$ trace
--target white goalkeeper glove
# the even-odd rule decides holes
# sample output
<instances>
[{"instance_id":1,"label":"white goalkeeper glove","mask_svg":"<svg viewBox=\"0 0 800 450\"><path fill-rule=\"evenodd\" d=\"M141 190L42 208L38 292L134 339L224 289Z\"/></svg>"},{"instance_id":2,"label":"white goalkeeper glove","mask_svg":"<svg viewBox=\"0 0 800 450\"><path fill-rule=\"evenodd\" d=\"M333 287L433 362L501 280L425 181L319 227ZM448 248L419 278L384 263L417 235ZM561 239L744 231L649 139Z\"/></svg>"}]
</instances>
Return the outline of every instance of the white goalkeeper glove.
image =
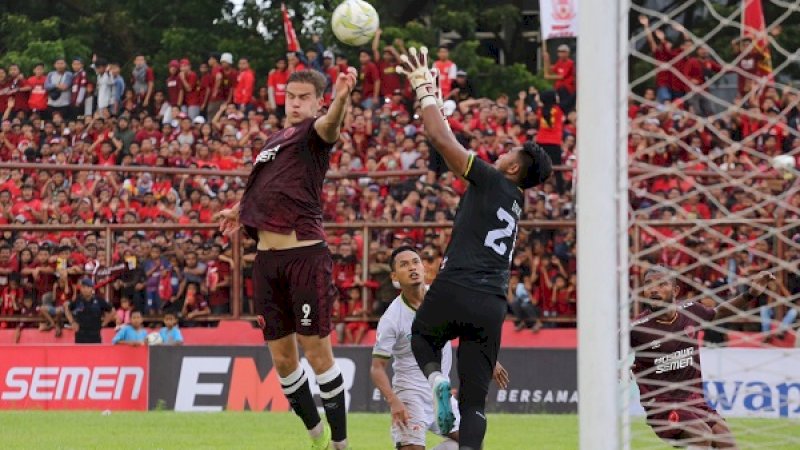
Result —
<instances>
[{"instance_id":1,"label":"white goalkeeper glove","mask_svg":"<svg viewBox=\"0 0 800 450\"><path fill-rule=\"evenodd\" d=\"M438 71L435 76L427 65L427 61L428 49L423 46L418 53L415 47L409 48L408 55L401 55L401 64L396 67L396 71L401 74L406 76L415 92L417 98L423 108L429 105L435 105L442 110L441 93L438 87Z\"/></svg>"}]
</instances>

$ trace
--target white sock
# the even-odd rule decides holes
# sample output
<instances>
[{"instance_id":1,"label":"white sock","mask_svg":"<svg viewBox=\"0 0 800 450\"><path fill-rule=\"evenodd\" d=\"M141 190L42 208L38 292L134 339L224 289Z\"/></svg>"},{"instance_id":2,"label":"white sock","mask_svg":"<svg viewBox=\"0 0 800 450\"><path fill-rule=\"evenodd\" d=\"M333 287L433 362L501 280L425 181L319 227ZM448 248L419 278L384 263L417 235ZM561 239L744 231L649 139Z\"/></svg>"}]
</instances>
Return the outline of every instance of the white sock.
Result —
<instances>
[{"instance_id":1,"label":"white sock","mask_svg":"<svg viewBox=\"0 0 800 450\"><path fill-rule=\"evenodd\" d=\"M455 441L451 439L447 438L445 440L440 443L440 444L433 448L433 450L458 450L459 448L459 444Z\"/></svg>"},{"instance_id":2,"label":"white sock","mask_svg":"<svg viewBox=\"0 0 800 450\"><path fill-rule=\"evenodd\" d=\"M340 442L332 442L333 449L336 450L346 450L348 446L347 444L347 440L346 439Z\"/></svg>"},{"instance_id":3,"label":"white sock","mask_svg":"<svg viewBox=\"0 0 800 450\"><path fill-rule=\"evenodd\" d=\"M324 426L322 421L320 421L316 426L309 430L308 431L308 432L312 439L315 439L319 437L323 432L323 428Z\"/></svg>"},{"instance_id":4,"label":"white sock","mask_svg":"<svg viewBox=\"0 0 800 450\"><path fill-rule=\"evenodd\" d=\"M429 384L430 384L432 388L435 388L436 386L440 381L441 380L446 378L443 375L440 371L433 371L428 377Z\"/></svg>"}]
</instances>

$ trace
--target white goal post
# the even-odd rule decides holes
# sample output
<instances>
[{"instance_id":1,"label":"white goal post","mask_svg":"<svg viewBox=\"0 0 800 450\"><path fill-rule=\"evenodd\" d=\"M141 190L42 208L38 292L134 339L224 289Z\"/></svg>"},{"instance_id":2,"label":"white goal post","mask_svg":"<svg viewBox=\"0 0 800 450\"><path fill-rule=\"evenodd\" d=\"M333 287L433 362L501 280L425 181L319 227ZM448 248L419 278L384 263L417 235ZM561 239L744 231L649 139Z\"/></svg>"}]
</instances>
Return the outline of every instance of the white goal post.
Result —
<instances>
[{"instance_id":1,"label":"white goal post","mask_svg":"<svg viewBox=\"0 0 800 450\"><path fill-rule=\"evenodd\" d=\"M581 450L617 449L626 440L626 426L621 426L623 396L617 393L621 351L620 326L626 328L628 311L622 309L620 299L628 296L627 229L627 129L626 108L627 100L628 36L627 17L629 6L627 0L613 1L582 1L580 5L577 62L578 165L577 182L578 297L581 301L578 312L579 439ZM621 334L627 337L627 328Z\"/></svg>"}]
</instances>

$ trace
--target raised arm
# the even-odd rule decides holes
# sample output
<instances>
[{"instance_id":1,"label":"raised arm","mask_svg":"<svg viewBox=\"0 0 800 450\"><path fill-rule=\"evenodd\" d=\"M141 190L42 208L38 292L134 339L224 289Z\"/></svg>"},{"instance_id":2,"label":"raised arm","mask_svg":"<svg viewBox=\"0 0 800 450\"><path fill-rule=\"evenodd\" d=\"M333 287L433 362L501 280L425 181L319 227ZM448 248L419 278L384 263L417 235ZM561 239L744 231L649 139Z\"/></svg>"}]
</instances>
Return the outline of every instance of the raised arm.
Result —
<instances>
[{"instance_id":1,"label":"raised arm","mask_svg":"<svg viewBox=\"0 0 800 450\"><path fill-rule=\"evenodd\" d=\"M375 33L372 42L372 47L373 57L374 61L379 61L381 56L379 50L380 39L382 31L379 27Z\"/></svg>"},{"instance_id":2,"label":"raised arm","mask_svg":"<svg viewBox=\"0 0 800 450\"><path fill-rule=\"evenodd\" d=\"M757 274L751 282L749 289L745 292L719 305L715 309L716 313L714 320L723 319L740 313L749 302L760 295L763 294L768 284L775 281L775 277L770 273L766 271L762 271Z\"/></svg>"},{"instance_id":3,"label":"raised arm","mask_svg":"<svg viewBox=\"0 0 800 450\"><path fill-rule=\"evenodd\" d=\"M409 56L401 55L402 66L398 66L398 72L407 76L411 85L414 89L422 110L422 116L426 134L433 145L442 156L450 169L459 176L463 176L468 172L470 159L470 155L456 139L446 122L440 111L440 95L434 79L427 65L427 47L421 47L419 54L413 46L409 51Z\"/></svg>"},{"instance_id":4,"label":"raised arm","mask_svg":"<svg viewBox=\"0 0 800 450\"><path fill-rule=\"evenodd\" d=\"M343 73L339 75L334 86L335 96L327 113L323 116L317 119L314 125L316 131L323 140L328 143L334 143L338 139L341 126L345 115L347 103L349 99L350 93L355 86L357 73L355 69L350 67L347 73Z\"/></svg>"},{"instance_id":5,"label":"raised arm","mask_svg":"<svg viewBox=\"0 0 800 450\"><path fill-rule=\"evenodd\" d=\"M657 44L651 30L649 26L649 19L643 15L639 15L639 22L644 28L646 39L650 49L651 53L655 53L657 50Z\"/></svg>"}]
</instances>

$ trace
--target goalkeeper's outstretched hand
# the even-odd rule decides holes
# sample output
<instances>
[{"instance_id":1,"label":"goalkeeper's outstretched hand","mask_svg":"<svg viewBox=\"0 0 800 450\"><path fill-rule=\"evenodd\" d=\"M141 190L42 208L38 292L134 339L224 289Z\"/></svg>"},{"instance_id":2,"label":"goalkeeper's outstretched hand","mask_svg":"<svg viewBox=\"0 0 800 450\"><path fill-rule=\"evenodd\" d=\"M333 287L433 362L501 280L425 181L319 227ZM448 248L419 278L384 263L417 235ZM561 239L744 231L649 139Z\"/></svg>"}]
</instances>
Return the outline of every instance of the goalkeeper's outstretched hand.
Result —
<instances>
[{"instance_id":1,"label":"goalkeeper's outstretched hand","mask_svg":"<svg viewBox=\"0 0 800 450\"><path fill-rule=\"evenodd\" d=\"M428 66L428 49L423 46L418 52L416 48L412 47L408 49L408 55L401 55L401 64L396 67L396 71L401 74L406 76L415 92L417 99L423 107L432 104L437 104L437 89L435 77Z\"/></svg>"}]
</instances>

